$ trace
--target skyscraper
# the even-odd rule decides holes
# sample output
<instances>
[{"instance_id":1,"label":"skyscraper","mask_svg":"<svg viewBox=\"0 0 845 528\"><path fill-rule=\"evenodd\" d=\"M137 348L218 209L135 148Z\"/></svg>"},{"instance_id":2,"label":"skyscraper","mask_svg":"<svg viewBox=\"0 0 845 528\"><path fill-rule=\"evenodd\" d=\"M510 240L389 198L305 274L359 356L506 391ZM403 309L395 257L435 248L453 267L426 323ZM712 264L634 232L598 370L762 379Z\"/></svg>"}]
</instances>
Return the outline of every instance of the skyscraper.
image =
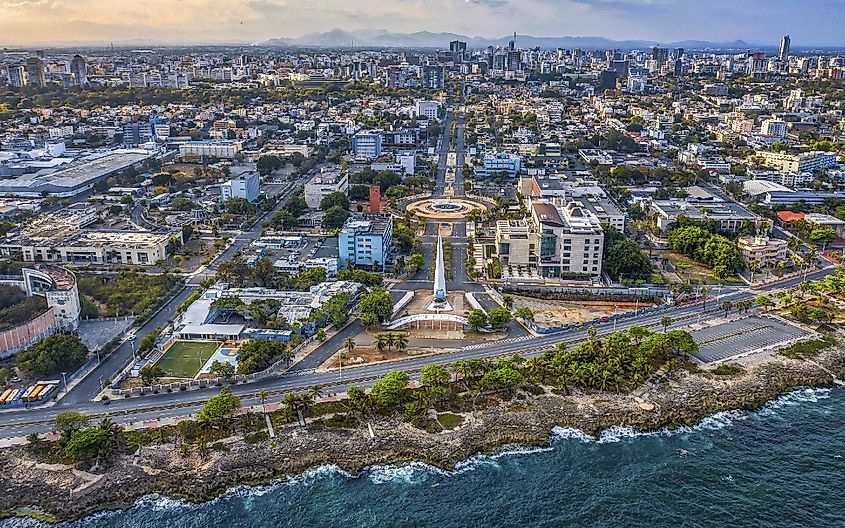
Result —
<instances>
[{"instance_id":1,"label":"skyscraper","mask_svg":"<svg viewBox=\"0 0 845 528\"><path fill-rule=\"evenodd\" d=\"M464 62L466 52L467 48L467 43L457 40L450 42L450 51L452 56L452 60L454 64L460 64Z\"/></svg>"},{"instance_id":2,"label":"skyscraper","mask_svg":"<svg viewBox=\"0 0 845 528\"><path fill-rule=\"evenodd\" d=\"M37 57L32 57L27 60L26 67L26 71L28 79L28 84L39 88L46 86L45 66L43 61Z\"/></svg>"},{"instance_id":3,"label":"skyscraper","mask_svg":"<svg viewBox=\"0 0 845 528\"><path fill-rule=\"evenodd\" d=\"M791 40L789 35L786 35L781 38L779 53L779 59L783 62L787 62L789 58Z\"/></svg>"},{"instance_id":4,"label":"skyscraper","mask_svg":"<svg viewBox=\"0 0 845 528\"><path fill-rule=\"evenodd\" d=\"M85 59L80 55L75 55L70 63L70 72L73 78L74 83L79 86L83 86L88 84L87 75L87 64Z\"/></svg>"},{"instance_id":5,"label":"skyscraper","mask_svg":"<svg viewBox=\"0 0 845 528\"><path fill-rule=\"evenodd\" d=\"M24 67L19 65L15 66L11 65L7 67L7 74L8 84L13 87L22 87L26 85L25 71Z\"/></svg>"}]
</instances>

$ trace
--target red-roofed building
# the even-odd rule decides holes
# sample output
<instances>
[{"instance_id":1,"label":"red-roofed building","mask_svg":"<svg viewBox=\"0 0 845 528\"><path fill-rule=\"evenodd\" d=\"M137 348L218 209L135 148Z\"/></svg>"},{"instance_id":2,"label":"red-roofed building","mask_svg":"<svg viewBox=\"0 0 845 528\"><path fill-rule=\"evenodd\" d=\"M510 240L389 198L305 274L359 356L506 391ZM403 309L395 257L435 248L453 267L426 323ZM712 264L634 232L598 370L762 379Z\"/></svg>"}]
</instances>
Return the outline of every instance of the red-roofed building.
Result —
<instances>
[{"instance_id":1,"label":"red-roofed building","mask_svg":"<svg viewBox=\"0 0 845 528\"><path fill-rule=\"evenodd\" d=\"M778 220L784 223L788 223L805 218L805 213L801 212L783 211L779 211L777 214Z\"/></svg>"}]
</instances>

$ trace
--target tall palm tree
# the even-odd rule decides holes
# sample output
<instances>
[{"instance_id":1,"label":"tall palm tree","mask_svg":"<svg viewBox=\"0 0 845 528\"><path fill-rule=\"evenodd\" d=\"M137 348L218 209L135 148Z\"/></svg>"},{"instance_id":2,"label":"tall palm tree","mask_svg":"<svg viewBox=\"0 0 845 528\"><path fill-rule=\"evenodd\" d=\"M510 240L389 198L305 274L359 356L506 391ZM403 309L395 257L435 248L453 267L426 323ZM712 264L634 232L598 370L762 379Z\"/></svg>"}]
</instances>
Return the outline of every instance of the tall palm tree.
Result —
<instances>
[{"instance_id":1,"label":"tall palm tree","mask_svg":"<svg viewBox=\"0 0 845 528\"><path fill-rule=\"evenodd\" d=\"M389 350L393 349L392 348L396 343L396 335L392 333L390 333L386 335L386 342Z\"/></svg>"},{"instance_id":2,"label":"tall palm tree","mask_svg":"<svg viewBox=\"0 0 845 528\"><path fill-rule=\"evenodd\" d=\"M268 398L269 394L267 391L262 389L257 393L256 398L261 404L262 406L262 411L265 415L266 413L266 406L265 406L267 398Z\"/></svg>"},{"instance_id":3,"label":"tall palm tree","mask_svg":"<svg viewBox=\"0 0 845 528\"><path fill-rule=\"evenodd\" d=\"M700 289L701 296L703 301L703 306L701 311L706 312L706 306L707 298L709 294L712 290L712 288L710 287L705 286Z\"/></svg>"},{"instance_id":4,"label":"tall palm tree","mask_svg":"<svg viewBox=\"0 0 845 528\"><path fill-rule=\"evenodd\" d=\"M395 335L395 344L396 348L400 351L404 351L408 346L408 336L402 333L400 333Z\"/></svg>"},{"instance_id":5,"label":"tall palm tree","mask_svg":"<svg viewBox=\"0 0 845 528\"><path fill-rule=\"evenodd\" d=\"M727 301L723 301L720 305L721 309L725 311L725 317L727 317L730 311L734 306L733 302L726 300Z\"/></svg>"},{"instance_id":6,"label":"tall palm tree","mask_svg":"<svg viewBox=\"0 0 845 528\"><path fill-rule=\"evenodd\" d=\"M673 323L673 319L671 316L665 315L661 317L660 324L662 325L664 333L666 333L668 329L668 326Z\"/></svg>"}]
</instances>

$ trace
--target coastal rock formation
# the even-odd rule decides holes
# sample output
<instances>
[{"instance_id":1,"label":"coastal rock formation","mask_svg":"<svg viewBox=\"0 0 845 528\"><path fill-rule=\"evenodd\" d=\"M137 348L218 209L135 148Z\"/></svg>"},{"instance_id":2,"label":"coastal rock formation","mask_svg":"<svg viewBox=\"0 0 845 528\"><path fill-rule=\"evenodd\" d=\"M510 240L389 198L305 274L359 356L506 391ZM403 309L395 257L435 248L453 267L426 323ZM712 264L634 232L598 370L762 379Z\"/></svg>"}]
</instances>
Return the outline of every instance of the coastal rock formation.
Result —
<instances>
[{"instance_id":1,"label":"coastal rock formation","mask_svg":"<svg viewBox=\"0 0 845 528\"><path fill-rule=\"evenodd\" d=\"M464 425L453 430L434 434L419 430L403 422L387 420L372 423L376 438L371 437L365 425L357 429L299 428L294 426L278 432L276 440L252 445L237 439L226 443L229 450L213 450L205 460L194 454L183 458L174 444L143 448L137 456L124 456L95 476L60 466L36 464L22 447L0 451L0 511L9 514L40 514L53 518L73 518L102 508L126 506L145 495L157 493L192 501L208 500L235 486L266 483L279 478L296 475L321 465L333 464L353 475L368 466L416 460L447 469L477 453L493 451L507 444L535 445L548 444L553 426L573 427L593 436L620 423L643 431L693 424L709 414L732 409L755 409L795 387L831 385L833 374L845 374L845 349L833 348L820 352L813 362L779 357L752 367L742 374L724 378L706 374L677 371L638 391L639 396L606 393L563 395L549 393L478 409ZM643 401L654 406L650 411Z\"/></svg>"}]
</instances>

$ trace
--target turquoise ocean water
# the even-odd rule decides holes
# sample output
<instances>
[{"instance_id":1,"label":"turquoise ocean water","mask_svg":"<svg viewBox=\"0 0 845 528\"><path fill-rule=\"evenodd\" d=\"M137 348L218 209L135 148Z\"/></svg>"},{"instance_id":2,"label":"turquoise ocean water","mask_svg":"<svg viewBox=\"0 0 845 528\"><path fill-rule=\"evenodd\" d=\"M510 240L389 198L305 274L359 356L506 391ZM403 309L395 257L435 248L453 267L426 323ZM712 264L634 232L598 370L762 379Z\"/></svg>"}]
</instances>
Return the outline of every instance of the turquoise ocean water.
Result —
<instances>
[{"instance_id":1,"label":"turquoise ocean water","mask_svg":"<svg viewBox=\"0 0 845 528\"><path fill-rule=\"evenodd\" d=\"M145 498L126 511L102 512L62 526L76 528L348 527L473 527L478 526L561 527L584 526L609 527L635 526L652 527L824 527L845 526L845 389L795 390L755 412L724 412L706 419L695 427L644 434L622 427L611 428L596 439L569 429L555 429L551 448L508 448L493 456L476 456L449 473L421 464L375 467L355 477L328 466L265 487L236 489L216 500L196 506L158 496ZM0 528L30 528L47 526L29 519L0 520Z\"/></svg>"}]
</instances>

